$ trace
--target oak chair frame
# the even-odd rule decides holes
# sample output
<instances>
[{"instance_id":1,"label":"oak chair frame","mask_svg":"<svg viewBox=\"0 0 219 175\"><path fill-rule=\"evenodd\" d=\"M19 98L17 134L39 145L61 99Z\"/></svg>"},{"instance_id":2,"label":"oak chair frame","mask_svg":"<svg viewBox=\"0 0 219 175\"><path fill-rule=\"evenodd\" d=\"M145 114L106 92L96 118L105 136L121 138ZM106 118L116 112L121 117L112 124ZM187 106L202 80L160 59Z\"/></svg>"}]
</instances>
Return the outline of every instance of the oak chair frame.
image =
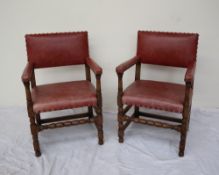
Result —
<instances>
[{"instance_id":1,"label":"oak chair frame","mask_svg":"<svg viewBox=\"0 0 219 175\"><path fill-rule=\"evenodd\" d=\"M90 106L87 107L88 112L78 114L70 115L55 117L51 118L41 119L40 113L38 114L34 112L33 107L33 103L31 95L31 88L32 88L36 87L36 83L34 67L31 63L28 62L26 66L22 75L22 81L24 85L25 89L26 96L27 110L30 123L30 128L32 136L34 152L37 157L41 156L41 152L38 137L38 133L43 130L48 129L52 129L71 126L73 125L77 125L89 123L94 123L97 129L98 135L98 142L101 146L104 142L103 124L102 105L101 81L102 70L101 68L101 72L97 72L94 67L93 65L88 65L90 64L85 63L85 66L86 80L91 82L91 77L90 70L92 70L95 75L96 81L96 89L97 103L96 107ZM96 114L97 115L94 115L93 110L93 108Z\"/></svg>"},{"instance_id":2,"label":"oak chair frame","mask_svg":"<svg viewBox=\"0 0 219 175\"><path fill-rule=\"evenodd\" d=\"M185 147L186 143L187 131L189 127L191 108L192 104L192 100L194 81L194 77L187 79L187 75L191 76L194 75L196 63L196 61L189 67L187 69L185 76L185 91L183 109L182 115L182 119L166 116L154 114L143 112L139 110L139 106L135 106L127 105L124 107L122 100L123 92L123 75L126 70L135 65L135 81L141 79L141 63L137 55L135 57L127 61L122 64L125 68L122 72L117 71L118 81L118 93L117 97L118 111L117 120L118 118L118 134L119 142L122 143L124 142L124 132L131 122L149 125L157 127L166 128L172 129L179 132L180 134L179 153L177 154L181 157L185 156L184 155ZM134 106L134 113L129 117L126 113ZM168 123L163 121L171 121ZM157 120L151 120L150 118L155 119ZM145 118L139 118L140 116Z\"/></svg>"}]
</instances>

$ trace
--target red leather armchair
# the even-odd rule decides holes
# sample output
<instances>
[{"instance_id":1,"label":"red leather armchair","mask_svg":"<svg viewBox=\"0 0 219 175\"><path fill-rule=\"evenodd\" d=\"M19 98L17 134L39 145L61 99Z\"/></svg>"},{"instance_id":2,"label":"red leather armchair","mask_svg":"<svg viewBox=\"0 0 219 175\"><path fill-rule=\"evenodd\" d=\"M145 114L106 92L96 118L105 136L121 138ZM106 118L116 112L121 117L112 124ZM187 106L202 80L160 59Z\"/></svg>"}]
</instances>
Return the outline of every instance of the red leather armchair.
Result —
<instances>
[{"instance_id":1,"label":"red leather armchair","mask_svg":"<svg viewBox=\"0 0 219 175\"><path fill-rule=\"evenodd\" d=\"M187 128L189 127L189 123L192 100L194 78L196 62L196 57L198 41L198 34L186 33L155 32L144 31L138 31L137 53L135 57L118 66L116 70L118 77L118 123L119 127L118 132L119 141L121 144L124 140L124 131L132 121L133 122L151 125L160 127L173 129L180 132L181 135L179 147L179 156L184 156L185 145L186 143ZM185 76L185 84L180 84L164 82L144 80L140 80L141 64L152 64L166 66L182 67L187 69ZM171 112L180 113L182 114L182 119L146 113L139 110L139 107L149 108L162 110ZM136 65L135 81L124 90L122 81L123 73L132 66ZM134 112L130 117L126 114L132 107L134 107ZM171 121L172 125L170 122L162 122L165 121ZM154 118L155 120L148 118ZM126 107L122 106L126 105Z\"/></svg>"},{"instance_id":2,"label":"red leather armchair","mask_svg":"<svg viewBox=\"0 0 219 175\"><path fill-rule=\"evenodd\" d=\"M33 34L25 35L26 41L26 46L27 50L28 62L24 70L22 77L22 81L25 87L28 114L30 121L30 125L35 153L36 156L40 156L41 154L38 138L38 132L39 132L45 129L50 129L74 125L89 123L94 123L96 126L98 131L99 145L103 144L103 131L102 106L101 83L100 81L102 72L102 68L98 66L93 59L89 57L88 38L88 32L70 32L68 33ZM86 80L50 84L38 85L36 83L34 71L35 69L70 65L77 65L81 64L85 65ZM40 114L44 112L67 109L82 107L88 106L88 112L84 113L67 116L62 116L53 118L41 119ZM96 77L96 89L91 82L90 68L93 71ZM95 108L96 115L92 112Z\"/></svg>"}]
</instances>

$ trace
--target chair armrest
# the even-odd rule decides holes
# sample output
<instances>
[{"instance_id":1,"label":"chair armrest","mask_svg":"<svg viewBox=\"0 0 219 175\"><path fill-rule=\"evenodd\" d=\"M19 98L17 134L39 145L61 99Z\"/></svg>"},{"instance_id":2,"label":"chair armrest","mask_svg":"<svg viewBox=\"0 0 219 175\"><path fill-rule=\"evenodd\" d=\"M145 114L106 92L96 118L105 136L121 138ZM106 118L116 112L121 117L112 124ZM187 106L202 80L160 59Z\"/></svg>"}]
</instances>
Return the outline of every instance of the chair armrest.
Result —
<instances>
[{"instance_id":1,"label":"chair armrest","mask_svg":"<svg viewBox=\"0 0 219 175\"><path fill-rule=\"evenodd\" d=\"M21 77L23 83L26 83L30 81L32 77L33 69L33 65L32 64L28 62L25 67L25 68Z\"/></svg>"},{"instance_id":2,"label":"chair armrest","mask_svg":"<svg viewBox=\"0 0 219 175\"><path fill-rule=\"evenodd\" d=\"M187 83L193 83L194 79L195 70L196 66L196 62L193 62L193 63L189 65L186 72L184 81Z\"/></svg>"},{"instance_id":3,"label":"chair armrest","mask_svg":"<svg viewBox=\"0 0 219 175\"><path fill-rule=\"evenodd\" d=\"M96 75L101 75L102 73L102 68L91 58L86 58L86 63L89 67L94 73Z\"/></svg>"},{"instance_id":4,"label":"chair armrest","mask_svg":"<svg viewBox=\"0 0 219 175\"><path fill-rule=\"evenodd\" d=\"M132 58L116 67L116 70L117 74L122 74L128 69L139 61L139 58L135 56L135 57Z\"/></svg>"}]
</instances>

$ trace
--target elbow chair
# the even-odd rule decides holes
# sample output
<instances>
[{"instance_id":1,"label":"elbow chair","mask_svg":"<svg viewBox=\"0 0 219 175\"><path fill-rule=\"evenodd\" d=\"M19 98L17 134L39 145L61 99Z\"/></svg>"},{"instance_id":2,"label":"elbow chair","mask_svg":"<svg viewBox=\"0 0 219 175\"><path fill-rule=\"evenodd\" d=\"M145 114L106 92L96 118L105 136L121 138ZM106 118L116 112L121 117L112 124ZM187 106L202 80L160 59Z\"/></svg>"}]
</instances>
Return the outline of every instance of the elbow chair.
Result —
<instances>
[{"instance_id":1,"label":"elbow chair","mask_svg":"<svg viewBox=\"0 0 219 175\"><path fill-rule=\"evenodd\" d=\"M117 67L116 70L118 77L118 96L117 100L118 104L118 135L120 144L124 141L124 132L128 125L132 122L173 129L180 132L179 156L184 156L185 145L186 143L187 130L189 126L190 114L191 110L195 71L198 40L198 34L188 33L155 32L147 31L138 31L137 52L136 56ZM180 84L164 82L144 80L140 80L141 64L151 64L165 66L169 66L187 68L184 80L186 84ZM152 114L140 111L138 107L157 109L182 114L182 118L170 117ZM135 81L124 90L123 89L123 73L135 64L136 66L135 77ZM130 110L133 105L134 111L132 115L128 116L126 113ZM126 108L122 106L126 104ZM147 118L155 118L155 120ZM171 121L169 122L162 122L164 121Z\"/></svg>"},{"instance_id":2,"label":"elbow chair","mask_svg":"<svg viewBox=\"0 0 219 175\"><path fill-rule=\"evenodd\" d=\"M38 138L38 133L43 130L88 123L95 123L98 133L99 144L103 145L103 127L102 106L101 83L102 68L97 65L89 56L88 37L88 32L70 32L65 33L29 34L25 36L28 61L26 66L22 75L22 81L24 85L26 94L27 108L29 118L34 150L36 156L40 156L41 154ZM80 65L85 65L86 79L85 80L39 85L36 84L34 69L73 65ZM40 114L44 112L76 108L88 106L88 111L84 113L51 118L41 119ZM96 79L96 89L91 82L90 68L94 72ZM92 113L94 108L96 116Z\"/></svg>"}]
</instances>

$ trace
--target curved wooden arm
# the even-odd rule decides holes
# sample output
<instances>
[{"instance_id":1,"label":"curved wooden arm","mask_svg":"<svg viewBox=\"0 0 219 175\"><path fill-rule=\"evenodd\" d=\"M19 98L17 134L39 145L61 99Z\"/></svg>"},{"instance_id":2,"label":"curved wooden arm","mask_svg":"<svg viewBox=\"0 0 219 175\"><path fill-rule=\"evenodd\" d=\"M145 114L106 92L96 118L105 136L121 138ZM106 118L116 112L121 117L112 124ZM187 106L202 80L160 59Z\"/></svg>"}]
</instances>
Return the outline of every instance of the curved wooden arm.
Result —
<instances>
[{"instance_id":1,"label":"curved wooden arm","mask_svg":"<svg viewBox=\"0 0 219 175\"><path fill-rule=\"evenodd\" d=\"M186 83L186 84L190 84L193 85L195 70L196 66L196 62L194 62L188 66L185 76L185 79L184 79Z\"/></svg>"},{"instance_id":2,"label":"curved wooden arm","mask_svg":"<svg viewBox=\"0 0 219 175\"><path fill-rule=\"evenodd\" d=\"M116 70L117 74L122 74L128 69L135 64L139 62L139 58L136 56L131 59L123 63L116 67Z\"/></svg>"},{"instance_id":3,"label":"curved wooden arm","mask_svg":"<svg viewBox=\"0 0 219 175\"><path fill-rule=\"evenodd\" d=\"M33 73L33 65L32 64L28 62L26 65L21 78L23 83L27 83L27 82L31 81L31 80Z\"/></svg>"},{"instance_id":4,"label":"curved wooden arm","mask_svg":"<svg viewBox=\"0 0 219 175\"><path fill-rule=\"evenodd\" d=\"M86 58L86 63L89 67L95 74L96 75L101 75L102 73L102 68L91 58Z\"/></svg>"}]
</instances>

